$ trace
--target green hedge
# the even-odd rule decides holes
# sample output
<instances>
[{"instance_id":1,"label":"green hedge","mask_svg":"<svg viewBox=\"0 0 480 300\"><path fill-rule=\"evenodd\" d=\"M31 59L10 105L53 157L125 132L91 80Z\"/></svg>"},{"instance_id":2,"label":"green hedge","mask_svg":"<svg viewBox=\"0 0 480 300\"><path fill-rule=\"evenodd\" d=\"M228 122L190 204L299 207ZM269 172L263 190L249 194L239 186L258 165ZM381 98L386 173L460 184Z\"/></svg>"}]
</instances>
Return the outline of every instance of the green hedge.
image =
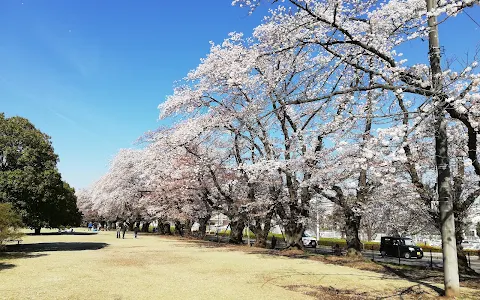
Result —
<instances>
[{"instance_id":1,"label":"green hedge","mask_svg":"<svg viewBox=\"0 0 480 300\"><path fill-rule=\"evenodd\" d=\"M318 245L325 246L334 246L337 244L341 247L346 247L346 241L345 239L335 238L320 238L318 241Z\"/></svg>"},{"instance_id":2,"label":"green hedge","mask_svg":"<svg viewBox=\"0 0 480 300\"><path fill-rule=\"evenodd\" d=\"M341 248L345 248L347 246L346 241L345 239L335 238L320 238L318 241L318 245L324 246L328 246L332 247L338 244ZM362 243L364 247L365 250L379 250L380 244L381 243L371 241L369 242L364 242Z\"/></svg>"}]
</instances>

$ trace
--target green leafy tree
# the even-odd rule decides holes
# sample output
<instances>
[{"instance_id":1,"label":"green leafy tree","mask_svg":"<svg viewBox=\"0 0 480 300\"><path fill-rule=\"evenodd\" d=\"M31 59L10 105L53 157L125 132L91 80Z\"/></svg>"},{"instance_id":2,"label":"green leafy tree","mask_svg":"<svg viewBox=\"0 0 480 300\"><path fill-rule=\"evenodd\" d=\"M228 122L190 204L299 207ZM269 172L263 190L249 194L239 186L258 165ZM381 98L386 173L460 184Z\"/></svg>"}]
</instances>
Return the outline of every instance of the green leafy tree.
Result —
<instances>
[{"instance_id":1,"label":"green leafy tree","mask_svg":"<svg viewBox=\"0 0 480 300\"><path fill-rule=\"evenodd\" d=\"M18 239L23 235L19 230L23 225L21 220L21 216L17 214L10 203L0 203L0 251L4 246L6 241Z\"/></svg>"},{"instance_id":2,"label":"green leafy tree","mask_svg":"<svg viewBox=\"0 0 480 300\"><path fill-rule=\"evenodd\" d=\"M82 215L77 210L75 192L68 184L63 181L56 167L59 158L54 152L49 136L36 129L27 119L19 117L5 118L4 114L0 114L0 202L7 203L12 203L13 207L19 212L25 225L34 229L37 234L42 227L77 226Z\"/></svg>"}]
</instances>

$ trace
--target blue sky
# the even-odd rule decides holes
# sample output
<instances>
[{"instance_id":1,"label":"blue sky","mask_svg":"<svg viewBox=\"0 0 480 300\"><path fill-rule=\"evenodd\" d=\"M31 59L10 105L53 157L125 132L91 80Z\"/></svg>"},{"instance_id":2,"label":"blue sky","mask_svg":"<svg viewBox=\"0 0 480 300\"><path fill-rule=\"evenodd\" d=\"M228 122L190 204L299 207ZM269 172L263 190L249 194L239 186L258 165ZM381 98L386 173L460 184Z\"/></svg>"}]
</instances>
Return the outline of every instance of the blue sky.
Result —
<instances>
[{"instance_id":1,"label":"blue sky","mask_svg":"<svg viewBox=\"0 0 480 300\"><path fill-rule=\"evenodd\" d=\"M231 6L229 1L88 1L28 0L20 1L6 0L0 3L0 109L8 116L18 115L28 118L41 130L51 136L54 147L60 158L59 168L64 178L76 188L85 187L105 172L109 161L119 148L130 147L135 140L145 132L159 127L157 106L172 92L173 83L186 75L189 70L193 69L209 51L209 41L221 42L231 31L249 31L260 22L263 13L249 16L246 10Z\"/></svg>"},{"instance_id":2,"label":"blue sky","mask_svg":"<svg viewBox=\"0 0 480 300\"><path fill-rule=\"evenodd\" d=\"M209 52L209 41L220 42L232 31L241 31L249 34L266 13L266 5L249 17L245 9L232 7L229 0L147 1L105 0L101 1L31 0L0 0L0 105L0 109L8 116L18 115L28 118L41 130L51 136L55 150L60 158L59 168L64 178L76 188L86 187L105 172L109 161L120 148L131 147L134 141L145 132L159 127L157 106L171 93L173 84L198 65L200 59ZM460 56L480 42L480 28L462 14L439 36L446 48L447 54ZM469 14L480 23L480 12L477 8L469 10ZM427 54L421 49L418 58Z\"/></svg>"}]
</instances>

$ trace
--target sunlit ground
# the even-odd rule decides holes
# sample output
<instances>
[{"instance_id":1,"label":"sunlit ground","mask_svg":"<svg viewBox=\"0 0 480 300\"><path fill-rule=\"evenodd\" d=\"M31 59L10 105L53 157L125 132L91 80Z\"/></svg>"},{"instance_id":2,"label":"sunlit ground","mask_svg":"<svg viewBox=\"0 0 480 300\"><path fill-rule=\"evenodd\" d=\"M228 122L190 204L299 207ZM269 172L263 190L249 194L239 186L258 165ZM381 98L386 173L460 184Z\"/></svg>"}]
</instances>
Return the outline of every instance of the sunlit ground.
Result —
<instances>
[{"instance_id":1,"label":"sunlit ground","mask_svg":"<svg viewBox=\"0 0 480 300\"><path fill-rule=\"evenodd\" d=\"M133 234L128 232L125 240L115 238L115 232L111 231L90 235L57 235L25 236L22 245L29 253L16 252L0 255L0 299L222 299L349 299L353 292L367 298L378 297L399 298L402 291L417 291L422 293L422 298L439 295L427 285L390 277L381 274L307 260L252 254L221 248L207 248L206 245L148 235L133 239ZM335 295L337 290L351 291L348 295ZM474 291L463 289L464 295ZM82 228L78 232L88 232Z\"/></svg>"}]
</instances>

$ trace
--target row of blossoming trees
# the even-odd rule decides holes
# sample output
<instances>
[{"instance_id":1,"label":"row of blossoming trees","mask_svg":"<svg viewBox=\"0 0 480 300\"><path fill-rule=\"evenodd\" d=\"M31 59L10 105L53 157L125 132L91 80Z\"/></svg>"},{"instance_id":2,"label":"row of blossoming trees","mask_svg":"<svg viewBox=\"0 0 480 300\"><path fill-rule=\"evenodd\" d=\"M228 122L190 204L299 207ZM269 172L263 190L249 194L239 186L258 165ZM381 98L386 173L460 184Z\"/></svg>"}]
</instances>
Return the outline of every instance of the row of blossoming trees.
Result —
<instances>
[{"instance_id":1,"label":"row of blossoming trees","mask_svg":"<svg viewBox=\"0 0 480 300\"><path fill-rule=\"evenodd\" d=\"M359 233L363 218L372 214L380 219L386 215L401 232L430 225L442 232L444 246L460 244L469 208L480 194L480 165L477 159L477 139L480 118L476 54L471 56L464 63L441 68L437 24L459 13L475 1L438 1L412 0L369 1L361 0L290 0L287 5L276 6L248 38L240 33L232 33L220 44L212 44L210 52L184 79L160 107L160 119L170 119L174 125L156 130L145 136L148 146L140 150L121 150L112 162L109 172L78 198L82 209L110 219L133 217L200 223L201 230L214 211L219 211L230 217L230 242L239 243L248 218L258 246L265 246L272 219L283 226L288 247L302 247L301 239L313 200L324 197L342 209L348 249L361 251ZM410 64L408 58L420 53L430 59L422 63ZM254 9L259 1L236 1L232 4L246 5ZM400 53L406 43L415 45L411 53Z\"/></svg>"}]
</instances>

